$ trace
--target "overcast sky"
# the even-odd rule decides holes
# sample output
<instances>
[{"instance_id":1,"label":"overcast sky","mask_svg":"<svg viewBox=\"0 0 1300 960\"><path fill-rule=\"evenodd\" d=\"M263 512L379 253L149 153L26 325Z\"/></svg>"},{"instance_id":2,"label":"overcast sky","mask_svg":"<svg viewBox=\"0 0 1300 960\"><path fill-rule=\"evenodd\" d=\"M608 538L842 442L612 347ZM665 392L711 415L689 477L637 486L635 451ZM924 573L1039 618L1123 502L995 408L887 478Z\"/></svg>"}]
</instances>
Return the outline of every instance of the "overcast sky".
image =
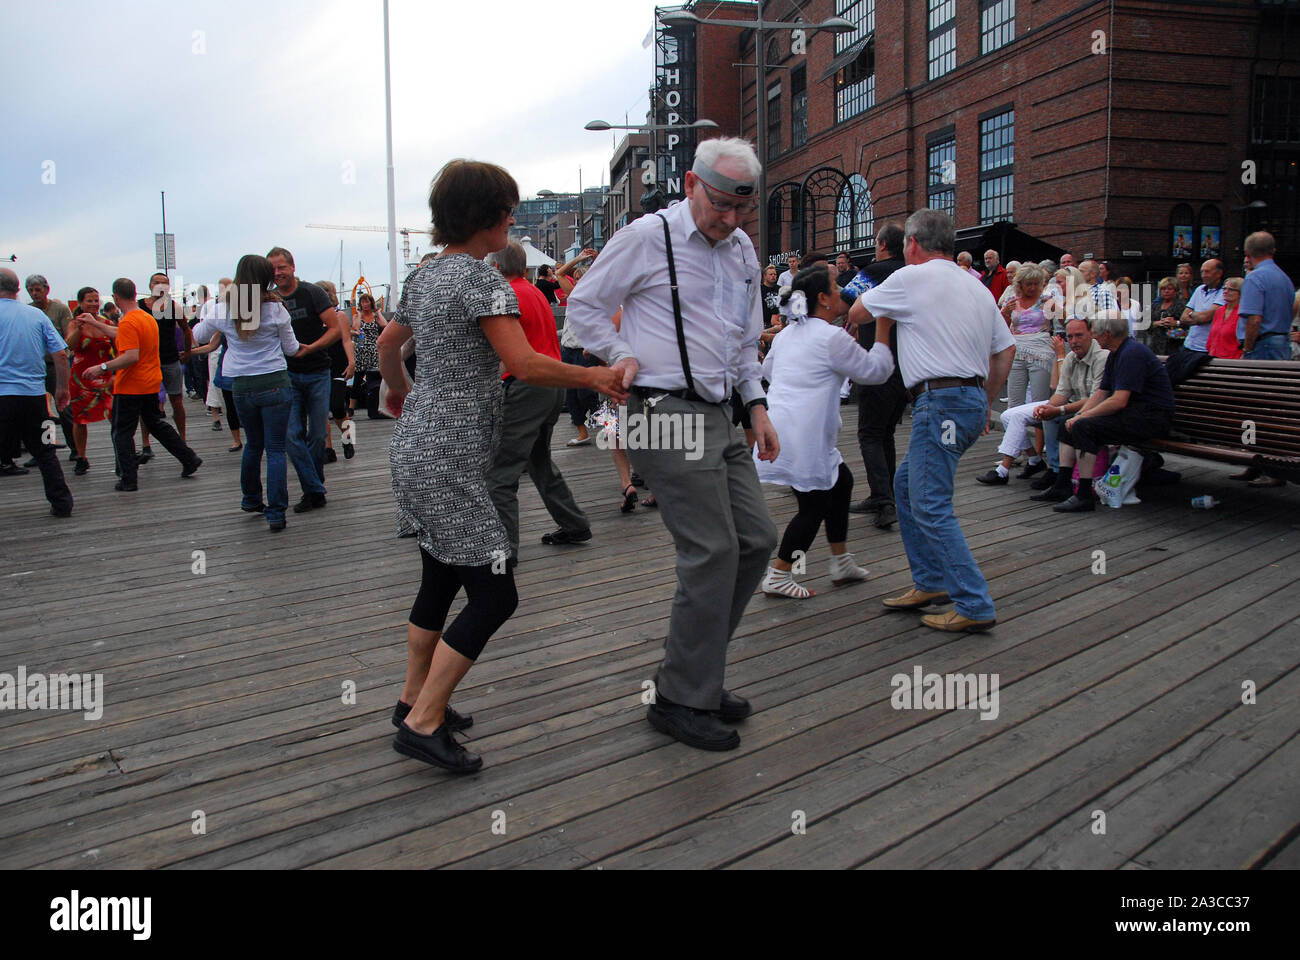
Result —
<instances>
[{"instance_id":1,"label":"overcast sky","mask_svg":"<svg viewBox=\"0 0 1300 960\"><path fill-rule=\"evenodd\" d=\"M160 191L166 190L167 231L176 235L177 267L185 282L208 282L232 273L239 256L281 245L293 250L301 279L339 279L341 239L346 286L355 282L359 260L374 285L389 279L385 235L307 230L305 224L384 225L386 221L382 0L4 0L6 141L0 159L0 259L16 254L15 272L46 274L54 296L70 300L83 284L106 291L115 277L128 275L143 287L155 263L154 234L161 231ZM543 188L561 192L594 185L606 178L615 135L583 130L590 119L641 122L653 76L653 49L641 45L653 22L654 0L558 0L547 5L513 0L391 0L394 141L398 227L425 228L428 184L443 162L461 156L501 163L514 174L525 197Z\"/></svg>"}]
</instances>

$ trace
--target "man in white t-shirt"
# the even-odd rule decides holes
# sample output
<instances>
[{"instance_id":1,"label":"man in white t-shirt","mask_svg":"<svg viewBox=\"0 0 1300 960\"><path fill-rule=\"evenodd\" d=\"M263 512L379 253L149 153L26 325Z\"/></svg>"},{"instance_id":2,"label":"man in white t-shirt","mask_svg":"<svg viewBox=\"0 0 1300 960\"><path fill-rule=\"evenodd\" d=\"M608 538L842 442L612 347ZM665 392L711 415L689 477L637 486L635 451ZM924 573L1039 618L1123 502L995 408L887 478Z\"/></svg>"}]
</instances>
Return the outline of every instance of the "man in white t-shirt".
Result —
<instances>
[{"instance_id":1,"label":"man in white t-shirt","mask_svg":"<svg viewBox=\"0 0 1300 960\"><path fill-rule=\"evenodd\" d=\"M910 446L894 480L899 525L915 586L902 596L883 601L890 610L911 610L952 599L954 611L922 618L926 626L950 632L977 631L992 627L997 620L988 587L957 522L952 503L955 474L960 456L989 429L990 409L1007 379L1015 350L1013 337L986 288L953 260L956 227L945 212L925 208L912 215L905 226L904 266L879 286L867 291L849 312L851 325L876 321L877 339L887 343L891 327L897 324L900 371L914 405Z\"/></svg>"}]
</instances>

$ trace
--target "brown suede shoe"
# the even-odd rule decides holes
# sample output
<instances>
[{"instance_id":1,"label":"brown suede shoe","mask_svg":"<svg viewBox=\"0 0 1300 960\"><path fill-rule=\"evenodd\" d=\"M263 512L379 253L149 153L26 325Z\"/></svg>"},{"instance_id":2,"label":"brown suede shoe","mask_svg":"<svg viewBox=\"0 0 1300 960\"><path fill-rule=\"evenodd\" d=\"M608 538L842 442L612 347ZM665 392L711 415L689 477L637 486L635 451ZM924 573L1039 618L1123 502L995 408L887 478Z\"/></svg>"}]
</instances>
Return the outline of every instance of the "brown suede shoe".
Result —
<instances>
[{"instance_id":1,"label":"brown suede shoe","mask_svg":"<svg viewBox=\"0 0 1300 960\"><path fill-rule=\"evenodd\" d=\"M947 632L980 632L990 628L996 624L996 619L983 621L975 621L960 615L955 610L944 614L922 616L922 623L929 627Z\"/></svg>"},{"instance_id":2,"label":"brown suede shoe","mask_svg":"<svg viewBox=\"0 0 1300 960\"><path fill-rule=\"evenodd\" d=\"M914 587L901 596L886 599L882 601L884 607L891 610L909 610L922 608L932 603L944 603L949 601L949 594L945 592L925 592Z\"/></svg>"}]
</instances>

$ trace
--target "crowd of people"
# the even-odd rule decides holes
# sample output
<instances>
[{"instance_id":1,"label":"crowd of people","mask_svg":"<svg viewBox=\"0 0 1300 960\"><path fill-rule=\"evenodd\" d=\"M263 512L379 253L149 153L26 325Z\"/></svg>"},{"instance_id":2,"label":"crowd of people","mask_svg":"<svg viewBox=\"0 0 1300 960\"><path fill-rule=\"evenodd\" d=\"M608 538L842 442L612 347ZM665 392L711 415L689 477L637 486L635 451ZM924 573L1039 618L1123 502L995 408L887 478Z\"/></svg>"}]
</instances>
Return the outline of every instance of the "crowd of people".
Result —
<instances>
[{"instance_id":1,"label":"crowd of people","mask_svg":"<svg viewBox=\"0 0 1300 960\"><path fill-rule=\"evenodd\" d=\"M430 255L407 279L391 320L364 296L352 316L330 284L299 281L288 249L244 256L213 297L178 305L161 273L141 300L131 279L115 280L108 303L87 286L70 307L51 300L43 277L28 278L29 305L18 303L18 276L0 268L0 473L20 473L17 444L27 445L55 516L70 516L74 502L55 453L59 426L83 476L88 426L109 420L120 492L134 491L154 437L192 477L203 462L185 440L184 393L203 400L218 431L223 412L241 455L241 510L263 515L273 533L287 528L289 465L302 489L295 514L323 509L332 419L349 460L355 454L355 409L397 417L389 450L398 532L418 545L423 575L407 624L407 666L392 720L397 752L459 774L483 764L454 737L474 721L450 705L455 690L518 604L519 481L526 472L558 528L541 542L556 547L590 542L592 524L551 457L553 431L566 408L576 431L569 447L620 434L620 418L698 423L697 445L612 444L625 513L637 506L638 486L649 489L675 547L677 584L647 720L658 730L699 750L733 750L753 705L725 687L726 652L754 592L799 601L813 594L797 580L823 526L836 587L869 578L847 546L851 513L868 514L882 530L898 525L913 579L909 590L882 603L898 613L951 603L951 611L923 615L921 623L944 632L978 632L997 624L995 605L952 507L959 458L1000 418L1005 430L996 465L979 482L1005 486L1019 457L1039 499L1066 513L1093 510L1092 482L1107 448L1167 435L1174 411L1173 385L1205 355L1234 339L1242 357L1278 358L1294 339L1295 290L1275 263L1272 237L1253 233L1244 245L1251 272L1234 285L1218 260L1206 261L1195 289L1188 270L1160 283L1149 330L1130 283L1104 262L1007 263L988 250L982 272L957 247L952 217L930 208L879 228L872 264L816 254L763 268L741 224L753 211L761 165L748 142L724 137L702 142L685 180L686 199L615 232L598 256L592 249L529 282L524 249L509 239L520 192L509 172L491 164L457 159L438 172L428 199L439 255ZM853 502L854 476L837 447L841 404L855 383L859 402L858 439L871 495ZM790 487L798 509L779 537L761 487ZM895 434L911 404L908 455L897 464ZM467 603L449 626L451 604L462 589ZM561 337L553 309L566 307Z\"/></svg>"}]
</instances>

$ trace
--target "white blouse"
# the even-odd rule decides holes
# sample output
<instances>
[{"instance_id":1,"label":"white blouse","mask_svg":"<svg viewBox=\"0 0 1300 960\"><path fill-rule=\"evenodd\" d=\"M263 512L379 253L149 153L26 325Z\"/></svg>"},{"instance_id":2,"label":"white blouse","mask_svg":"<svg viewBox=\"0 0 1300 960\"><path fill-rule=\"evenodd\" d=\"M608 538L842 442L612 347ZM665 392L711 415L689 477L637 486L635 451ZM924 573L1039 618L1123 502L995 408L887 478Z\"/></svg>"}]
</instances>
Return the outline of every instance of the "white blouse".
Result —
<instances>
[{"instance_id":1,"label":"white blouse","mask_svg":"<svg viewBox=\"0 0 1300 960\"><path fill-rule=\"evenodd\" d=\"M846 377L863 384L884 384L894 371L894 358L888 346L879 342L866 351L850 333L815 316L788 325L774 339L763 366L763 375L771 384L768 394L769 417L778 434L781 450L775 463L758 460L757 446L754 453L759 478L762 483L788 485L800 491L826 490L834 487L843 458L835 446L842 423L840 413L840 390Z\"/></svg>"}]
</instances>

